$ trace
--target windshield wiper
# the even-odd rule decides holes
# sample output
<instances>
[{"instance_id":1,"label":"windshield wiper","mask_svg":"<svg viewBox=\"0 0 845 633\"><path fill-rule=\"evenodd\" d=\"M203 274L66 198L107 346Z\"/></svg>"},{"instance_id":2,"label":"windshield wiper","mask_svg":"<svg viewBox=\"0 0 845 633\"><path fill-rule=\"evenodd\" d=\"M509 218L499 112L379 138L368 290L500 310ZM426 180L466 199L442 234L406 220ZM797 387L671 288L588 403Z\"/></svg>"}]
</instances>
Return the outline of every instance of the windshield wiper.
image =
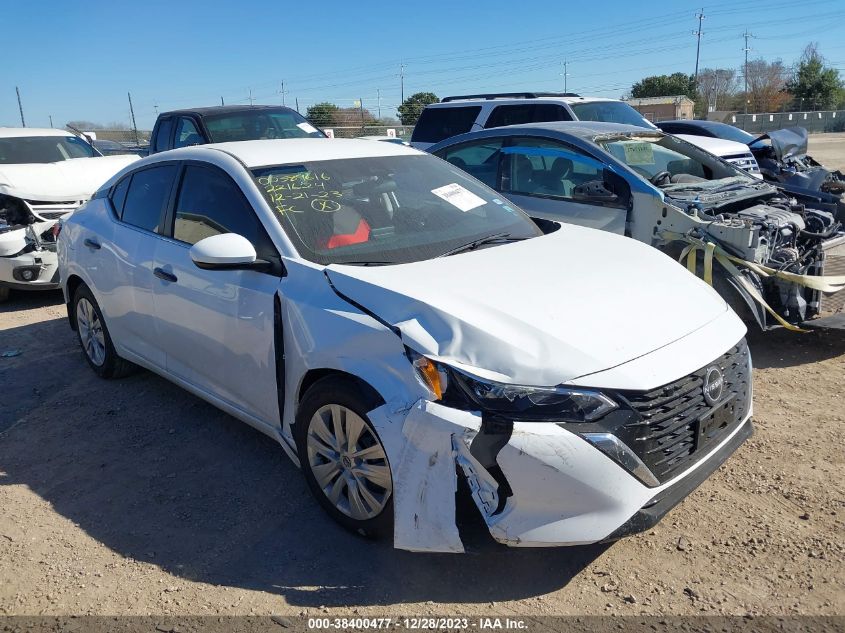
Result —
<instances>
[{"instance_id":1,"label":"windshield wiper","mask_svg":"<svg viewBox=\"0 0 845 633\"><path fill-rule=\"evenodd\" d=\"M342 265L372 266L391 265L397 263L390 261L379 261L357 260L350 260L348 261L344 261L332 262L333 264Z\"/></svg>"},{"instance_id":2,"label":"windshield wiper","mask_svg":"<svg viewBox=\"0 0 845 633\"><path fill-rule=\"evenodd\" d=\"M445 252L437 257L444 257L456 254L461 252L474 250L480 246L485 244L489 244L498 242L517 241L528 239L523 237L511 237L510 232L502 232L504 233L495 234L474 240L468 243Z\"/></svg>"}]
</instances>

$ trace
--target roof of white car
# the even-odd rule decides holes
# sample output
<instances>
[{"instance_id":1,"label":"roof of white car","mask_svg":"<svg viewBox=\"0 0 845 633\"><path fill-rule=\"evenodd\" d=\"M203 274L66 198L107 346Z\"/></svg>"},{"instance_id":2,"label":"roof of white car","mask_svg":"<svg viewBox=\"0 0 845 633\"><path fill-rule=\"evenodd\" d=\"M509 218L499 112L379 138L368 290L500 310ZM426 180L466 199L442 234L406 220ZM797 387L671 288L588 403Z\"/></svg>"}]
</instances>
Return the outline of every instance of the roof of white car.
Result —
<instances>
[{"instance_id":1,"label":"roof of white car","mask_svg":"<svg viewBox=\"0 0 845 633\"><path fill-rule=\"evenodd\" d=\"M73 134L63 129L45 128L26 128L4 127L0 127L0 138L30 137L39 136L73 136Z\"/></svg>"},{"instance_id":2,"label":"roof of white car","mask_svg":"<svg viewBox=\"0 0 845 633\"><path fill-rule=\"evenodd\" d=\"M520 104L543 102L561 102L569 104L573 104L591 102L619 102L619 99L598 97L568 96L540 96L528 98L520 97L470 97L464 99L455 99L448 101L431 104L425 107L452 107L472 103Z\"/></svg>"},{"instance_id":3,"label":"roof of white car","mask_svg":"<svg viewBox=\"0 0 845 633\"><path fill-rule=\"evenodd\" d=\"M154 156L177 158L182 154L190 154L200 150L216 150L225 152L235 157L249 168L272 165L328 160L406 155L419 155L424 153L412 148L398 144L356 139L302 138L304 139L283 139L231 142L188 147L161 153Z\"/></svg>"}]
</instances>

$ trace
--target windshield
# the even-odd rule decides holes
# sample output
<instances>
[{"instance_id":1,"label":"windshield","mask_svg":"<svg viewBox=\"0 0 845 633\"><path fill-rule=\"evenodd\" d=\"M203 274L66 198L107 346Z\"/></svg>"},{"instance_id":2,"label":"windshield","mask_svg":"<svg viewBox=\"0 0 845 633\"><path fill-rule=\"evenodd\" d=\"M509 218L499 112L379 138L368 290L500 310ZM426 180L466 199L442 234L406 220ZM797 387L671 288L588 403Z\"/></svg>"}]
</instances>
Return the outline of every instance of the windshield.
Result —
<instances>
[{"instance_id":1,"label":"windshield","mask_svg":"<svg viewBox=\"0 0 845 633\"><path fill-rule=\"evenodd\" d=\"M75 136L33 136L31 137L18 137L0 138L0 164L52 163L71 159L92 157L96 155L93 148L90 144Z\"/></svg>"},{"instance_id":2,"label":"windshield","mask_svg":"<svg viewBox=\"0 0 845 633\"><path fill-rule=\"evenodd\" d=\"M740 178L738 182L757 183L758 181L742 170L693 145L673 136L625 135L606 138L599 138L595 141L604 149L641 176L646 180L666 187L680 183L687 186L698 182ZM661 178L655 178L661 174L665 175Z\"/></svg>"},{"instance_id":3,"label":"windshield","mask_svg":"<svg viewBox=\"0 0 845 633\"><path fill-rule=\"evenodd\" d=\"M741 143L746 145L752 142L755 138L755 136L745 131L728 124L725 124L711 130L717 135L717 137ZM705 127L704 129L710 129Z\"/></svg>"},{"instance_id":4,"label":"windshield","mask_svg":"<svg viewBox=\"0 0 845 633\"><path fill-rule=\"evenodd\" d=\"M270 139L305 138L324 138L325 134L313 126L303 117L295 111L287 109L275 111L264 109L257 109L253 111L241 111L204 117L204 121L208 130L212 143L223 142Z\"/></svg>"},{"instance_id":5,"label":"windshield","mask_svg":"<svg viewBox=\"0 0 845 633\"><path fill-rule=\"evenodd\" d=\"M655 129L654 125L647 121L641 114L628 104L620 101L598 101L569 104L577 119L583 121L612 122L633 125L650 129Z\"/></svg>"},{"instance_id":6,"label":"windshield","mask_svg":"<svg viewBox=\"0 0 845 633\"><path fill-rule=\"evenodd\" d=\"M493 191L444 161L427 154L332 160L253 169L254 179L302 257L319 264L396 264L430 259L479 239L496 237L498 241L529 238L540 235L539 229L525 214L502 199Z\"/></svg>"}]
</instances>

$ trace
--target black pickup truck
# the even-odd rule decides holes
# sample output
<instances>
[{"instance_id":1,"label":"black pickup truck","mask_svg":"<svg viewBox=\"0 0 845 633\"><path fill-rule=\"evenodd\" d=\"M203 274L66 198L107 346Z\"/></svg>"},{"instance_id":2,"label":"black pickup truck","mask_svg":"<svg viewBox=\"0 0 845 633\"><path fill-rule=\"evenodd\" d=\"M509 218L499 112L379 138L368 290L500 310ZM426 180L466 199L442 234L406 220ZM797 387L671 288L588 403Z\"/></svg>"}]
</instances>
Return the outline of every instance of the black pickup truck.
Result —
<instances>
[{"instance_id":1,"label":"black pickup truck","mask_svg":"<svg viewBox=\"0 0 845 633\"><path fill-rule=\"evenodd\" d=\"M282 106L254 105L207 107L177 110L161 113L157 118L151 137L149 154L187 146L232 141L318 137L326 137L324 133L312 125L295 110Z\"/></svg>"}]
</instances>

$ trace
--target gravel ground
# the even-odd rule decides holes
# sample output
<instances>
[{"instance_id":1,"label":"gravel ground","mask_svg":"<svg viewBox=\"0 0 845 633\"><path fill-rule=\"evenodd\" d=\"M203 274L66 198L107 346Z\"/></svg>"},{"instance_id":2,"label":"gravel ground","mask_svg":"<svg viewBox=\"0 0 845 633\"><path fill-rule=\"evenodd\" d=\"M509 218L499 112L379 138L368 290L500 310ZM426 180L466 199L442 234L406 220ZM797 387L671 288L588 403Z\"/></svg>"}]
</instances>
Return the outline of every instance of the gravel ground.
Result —
<instances>
[{"instance_id":1,"label":"gravel ground","mask_svg":"<svg viewBox=\"0 0 845 633\"><path fill-rule=\"evenodd\" d=\"M0 308L0 351L17 349L21 355L0 360L0 614L202 615L209 614L511 615L596 614L845 614L845 454L842 449L845 332L753 334L750 339L756 370L754 383L756 434L713 476L649 532L610 545L544 550L510 550L489 545L470 517L463 521L473 550L465 556L409 554L346 533L327 518L311 498L300 475L273 441L154 375L144 371L119 381L101 381L85 365L58 294L16 295ZM845 167L844 134L812 140L816 156L834 166Z\"/></svg>"}]
</instances>

